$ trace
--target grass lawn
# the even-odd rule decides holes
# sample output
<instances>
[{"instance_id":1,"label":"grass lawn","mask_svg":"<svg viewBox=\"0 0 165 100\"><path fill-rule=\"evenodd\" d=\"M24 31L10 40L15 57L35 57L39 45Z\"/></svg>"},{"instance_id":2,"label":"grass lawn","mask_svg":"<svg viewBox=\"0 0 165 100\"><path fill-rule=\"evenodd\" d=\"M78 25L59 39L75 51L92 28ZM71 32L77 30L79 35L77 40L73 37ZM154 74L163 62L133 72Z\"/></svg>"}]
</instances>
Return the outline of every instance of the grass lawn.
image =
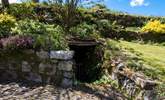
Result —
<instances>
[{"instance_id":1,"label":"grass lawn","mask_svg":"<svg viewBox=\"0 0 165 100\"><path fill-rule=\"evenodd\" d=\"M131 42L124 41L120 41L121 46L126 49L128 50L132 49L135 53L136 52L140 53L139 57L148 65L149 65L148 68L149 66L148 70L145 70L144 73L149 73L153 75L153 76L158 78L161 81L165 82L165 47L163 46L157 46L149 44L143 44Z\"/></svg>"}]
</instances>

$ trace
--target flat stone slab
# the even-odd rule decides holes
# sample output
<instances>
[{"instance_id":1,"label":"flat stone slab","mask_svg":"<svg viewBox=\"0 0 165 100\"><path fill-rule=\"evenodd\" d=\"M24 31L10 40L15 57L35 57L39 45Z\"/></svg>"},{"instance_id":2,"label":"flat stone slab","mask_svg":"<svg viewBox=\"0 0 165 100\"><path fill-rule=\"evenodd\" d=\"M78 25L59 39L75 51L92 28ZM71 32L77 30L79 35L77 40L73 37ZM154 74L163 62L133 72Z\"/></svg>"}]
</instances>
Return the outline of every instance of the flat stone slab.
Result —
<instances>
[{"instance_id":1,"label":"flat stone slab","mask_svg":"<svg viewBox=\"0 0 165 100\"><path fill-rule=\"evenodd\" d=\"M50 54L50 58L53 59L67 60L69 60L73 58L74 52L75 51L64 51L60 50L62 51L51 51Z\"/></svg>"}]
</instances>

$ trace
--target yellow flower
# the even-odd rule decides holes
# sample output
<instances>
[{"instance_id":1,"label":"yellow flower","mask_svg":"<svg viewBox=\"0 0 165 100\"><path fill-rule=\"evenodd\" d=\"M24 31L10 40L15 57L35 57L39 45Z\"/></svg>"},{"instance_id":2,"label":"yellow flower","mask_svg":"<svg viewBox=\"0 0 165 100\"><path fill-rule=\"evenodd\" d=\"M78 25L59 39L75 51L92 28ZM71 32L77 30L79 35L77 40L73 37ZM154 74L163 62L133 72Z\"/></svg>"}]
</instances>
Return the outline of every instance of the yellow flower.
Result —
<instances>
[{"instance_id":1,"label":"yellow flower","mask_svg":"<svg viewBox=\"0 0 165 100\"><path fill-rule=\"evenodd\" d=\"M11 15L4 13L6 14L0 14L0 23L6 23L11 22L15 22L17 20L12 16Z\"/></svg>"},{"instance_id":2,"label":"yellow flower","mask_svg":"<svg viewBox=\"0 0 165 100\"><path fill-rule=\"evenodd\" d=\"M158 20L153 20L155 21L150 21L143 27L142 27L141 31L143 32L147 32L147 33L151 32L152 33L165 34L165 24L163 24Z\"/></svg>"}]
</instances>

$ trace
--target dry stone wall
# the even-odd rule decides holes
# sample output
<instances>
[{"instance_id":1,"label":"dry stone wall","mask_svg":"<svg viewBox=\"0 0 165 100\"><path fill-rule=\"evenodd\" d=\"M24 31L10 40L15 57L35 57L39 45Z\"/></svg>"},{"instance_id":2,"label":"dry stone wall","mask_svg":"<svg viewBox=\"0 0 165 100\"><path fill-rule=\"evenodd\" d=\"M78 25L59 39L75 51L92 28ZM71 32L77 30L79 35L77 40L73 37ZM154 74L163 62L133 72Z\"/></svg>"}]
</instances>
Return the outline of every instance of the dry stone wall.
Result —
<instances>
[{"instance_id":1,"label":"dry stone wall","mask_svg":"<svg viewBox=\"0 0 165 100\"><path fill-rule=\"evenodd\" d=\"M40 51L28 50L22 50L18 51L1 51L0 54L0 81L22 81L39 83L50 84L61 85L59 86L67 87L72 86L73 82L74 73L73 71L74 63L72 57L73 59L74 52L72 51L51 51L49 52L41 50Z\"/></svg>"},{"instance_id":2,"label":"dry stone wall","mask_svg":"<svg viewBox=\"0 0 165 100\"><path fill-rule=\"evenodd\" d=\"M141 73L135 72L130 69L127 68L124 63L123 63L119 61L114 61L112 65L114 65L112 70L111 77L112 79L117 81L118 83L118 84L125 93L126 94L132 99L134 98L136 100L157 100L157 95L155 91L155 88L157 84L158 83L144 76L143 73Z\"/></svg>"}]
</instances>

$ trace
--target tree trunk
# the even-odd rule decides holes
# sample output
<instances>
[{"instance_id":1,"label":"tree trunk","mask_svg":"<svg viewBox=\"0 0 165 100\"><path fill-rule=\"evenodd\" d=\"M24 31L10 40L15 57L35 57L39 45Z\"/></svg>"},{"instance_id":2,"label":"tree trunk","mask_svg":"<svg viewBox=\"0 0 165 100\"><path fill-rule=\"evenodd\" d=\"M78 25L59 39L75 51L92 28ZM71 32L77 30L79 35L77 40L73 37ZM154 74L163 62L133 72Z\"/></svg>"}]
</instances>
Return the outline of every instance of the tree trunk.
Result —
<instances>
[{"instance_id":1,"label":"tree trunk","mask_svg":"<svg viewBox=\"0 0 165 100\"><path fill-rule=\"evenodd\" d=\"M7 0L1 0L1 1L3 8L5 8L9 7L9 1Z\"/></svg>"}]
</instances>

